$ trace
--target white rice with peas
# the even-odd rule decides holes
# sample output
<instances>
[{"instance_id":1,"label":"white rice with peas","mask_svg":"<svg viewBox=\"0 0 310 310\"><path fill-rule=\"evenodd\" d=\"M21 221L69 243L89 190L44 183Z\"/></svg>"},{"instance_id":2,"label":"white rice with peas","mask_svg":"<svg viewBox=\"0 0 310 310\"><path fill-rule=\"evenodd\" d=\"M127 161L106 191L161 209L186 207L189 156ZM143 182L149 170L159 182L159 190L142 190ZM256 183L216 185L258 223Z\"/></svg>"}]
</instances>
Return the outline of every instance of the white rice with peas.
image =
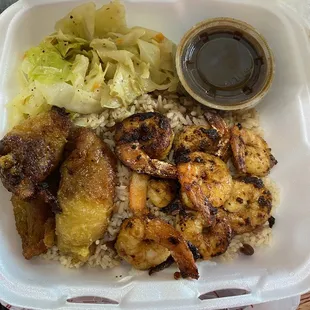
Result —
<instances>
[{"instance_id":1,"label":"white rice with peas","mask_svg":"<svg viewBox=\"0 0 310 310\"><path fill-rule=\"evenodd\" d=\"M167 116L175 133L181 130L184 125L203 125L207 123L203 115L203 107L195 103L190 99L171 94L167 95L144 95L137 99L129 108L121 108L113 110L107 109L100 114L93 114L85 116L75 115L74 120L75 124L94 129L99 136L113 149L115 145L114 140L114 127L116 123L133 114L140 112L151 112L156 111ZM120 264L120 259L114 249L108 246L106 242L115 240L117 234L124 219L131 217L131 212L128 206L128 187L131 174L130 170L122 164L118 162L115 210L104 238L96 241L94 254L88 260L86 265L93 267L112 268ZM269 245L271 241L272 231L267 224L253 232L234 237L226 253L220 257L222 261L234 259L238 255L239 250L243 243L250 244L253 248L264 245ZM254 109L240 112L226 112L222 115L229 126L240 122L245 128L251 129L259 134L263 134L259 124L258 113ZM83 264L73 262L72 257L61 255L55 246L41 257L50 260L58 261L66 267L75 268L80 268ZM279 191L275 184L269 178L264 178L264 182L266 186L271 192L273 196L273 208L279 204ZM150 212L174 225L174 217L165 214L161 212L148 201L148 205ZM173 150L167 159L171 161L173 156ZM233 173L234 167L230 164L230 167Z\"/></svg>"}]
</instances>

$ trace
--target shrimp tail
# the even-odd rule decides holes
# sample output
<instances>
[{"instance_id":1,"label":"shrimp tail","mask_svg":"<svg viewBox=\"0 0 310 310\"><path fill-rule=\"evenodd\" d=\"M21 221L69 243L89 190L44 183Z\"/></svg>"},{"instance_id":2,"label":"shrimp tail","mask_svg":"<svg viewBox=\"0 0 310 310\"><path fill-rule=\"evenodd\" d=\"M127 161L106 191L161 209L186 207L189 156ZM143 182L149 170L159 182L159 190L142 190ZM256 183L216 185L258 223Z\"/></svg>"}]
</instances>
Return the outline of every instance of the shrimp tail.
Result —
<instances>
[{"instance_id":1,"label":"shrimp tail","mask_svg":"<svg viewBox=\"0 0 310 310\"><path fill-rule=\"evenodd\" d=\"M206 111L204 114L204 115L206 119L213 129L215 129L223 136L227 135L230 136L229 129L224 119L219 115L215 112L211 111Z\"/></svg>"},{"instance_id":2,"label":"shrimp tail","mask_svg":"<svg viewBox=\"0 0 310 310\"><path fill-rule=\"evenodd\" d=\"M155 273L159 272L165 269L170 267L175 262L172 256L169 256L167 259L167 260L160 264L154 267L150 268L149 273L150 276Z\"/></svg>"},{"instance_id":3,"label":"shrimp tail","mask_svg":"<svg viewBox=\"0 0 310 310\"><path fill-rule=\"evenodd\" d=\"M155 159L150 158L145 152L143 152L142 148L139 143L134 143L130 144L121 144L116 147L116 155L120 158L124 165L128 166L128 167L137 172L151 175L157 177L171 179L177 179L177 170L176 166L166 162Z\"/></svg>"},{"instance_id":4,"label":"shrimp tail","mask_svg":"<svg viewBox=\"0 0 310 310\"><path fill-rule=\"evenodd\" d=\"M238 124L232 128L231 135L231 144L232 150L234 157L235 164L238 170L242 173L246 174L246 162L245 160L246 154L245 148L246 150L245 144L242 138L241 133L242 128L240 124Z\"/></svg>"},{"instance_id":5,"label":"shrimp tail","mask_svg":"<svg viewBox=\"0 0 310 310\"><path fill-rule=\"evenodd\" d=\"M183 189L187 194L189 198L195 207L197 211L201 212L205 220L207 225L211 226L213 224L217 210L210 202L207 197L203 194L201 187L196 184L192 183L191 184L187 183L185 183L183 187Z\"/></svg>"},{"instance_id":6,"label":"shrimp tail","mask_svg":"<svg viewBox=\"0 0 310 310\"><path fill-rule=\"evenodd\" d=\"M223 159L223 160L227 159L229 152L230 143L230 138L231 136L229 128L223 118L215 112L211 111L205 111L204 115L206 119L213 129L217 130L221 136L218 147L218 150L215 155Z\"/></svg>"},{"instance_id":7,"label":"shrimp tail","mask_svg":"<svg viewBox=\"0 0 310 310\"><path fill-rule=\"evenodd\" d=\"M175 262L172 256L170 255L167 259L167 260L160 264L154 267L150 268L149 273L149 275L159 272L167 268L168 268ZM198 248L194 246L191 242L187 241L188 246L193 255L195 261L202 258L202 256L199 252Z\"/></svg>"},{"instance_id":8,"label":"shrimp tail","mask_svg":"<svg viewBox=\"0 0 310 310\"><path fill-rule=\"evenodd\" d=\"M270 169L274 167L274 166L278 164L278 162L276 158L271 154L270 155Z\"/></svg>"},{"instance_id":9,"label":"shrimp tail","mask_svg":"<svg viewBox=\"0 0 310 310\"><path fill-rule=\"evenodd\" d=\"M170 250L171 255L177 264L180 270L181 274L183 278L187 278L198 279L199 275L198 271L193 255L188 246L186 242L180 233L172 226L162 220L150 217L146 217L146 222L147 220L145 236L146 238L154 241Z\"/></svg>"},{"instance_id":10,"label":"shrimp tail","mask_svg":"<svg viewBox=\"0 0 310 310\"><path fill-rule=\"evenodd\" d=\"M153 170L155 173L151 175L154 175L156 177L171 179L177 179L177 169L175 165L155 159L151 159L151 163L153 167L153 168L150 172ZM157 170L160 173L156 173Z\"/></svg>"}]
</instances>

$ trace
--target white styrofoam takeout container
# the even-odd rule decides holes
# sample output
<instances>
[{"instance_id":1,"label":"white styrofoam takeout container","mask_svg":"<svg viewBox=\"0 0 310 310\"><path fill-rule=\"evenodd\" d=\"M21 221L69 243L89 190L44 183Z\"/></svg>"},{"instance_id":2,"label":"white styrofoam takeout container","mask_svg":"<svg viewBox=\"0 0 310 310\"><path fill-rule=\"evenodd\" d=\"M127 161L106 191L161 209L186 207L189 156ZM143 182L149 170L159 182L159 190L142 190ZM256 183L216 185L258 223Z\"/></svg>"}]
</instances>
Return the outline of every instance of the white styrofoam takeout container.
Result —
<instances>
[{"instance_id":1,"label":"white styrofoam takeout container","mask_svg":"<svg viewBox=\"0 0 310 310\"><path fill-rule=\"evenodd\" d=\"M129 274L126 266L106 271L85 269L75 270L66 270L61 265L36 259L26 262L21 253L21 244L15 228L9 193L0 185L0 298L8 303L28 308L47 309L85 309L85 305L78 304L76 297L94 296L109 309L125 308L130 309L218 309L259 303L300 294L310 289L310 243L307 239L310 233L310 164L310 105L309 84L310 80L309 55L310 49L306 31L296 13L279 0L125 0L129 25L140 25L161 31L169 38L177 42L192 25L207 18L223 16L238 18L253 25L265 36L274 52L276 63L276 76L271 91L258 107L266 138L279 162L272 172L272 177L281 188L281 204L276 213L276 224L273 232L274 240L273 247L258 249L253 257L242 257L230 263L219 263L215 265L208 262L199 263L200 281L172 280L172 270L166 270L150 278L146 273ZM19 90L16 69L21 60L24 51L36 44L53 30L55 22L83 1L39 0L20 0L0 16L0 136L4 136L5 120L5 105ZM199 296L211 291L232 288L245 289L249 294L200 301ZM102 304L88 304L87 309L102 309ZM96 1L98 6L108 1Z\"/></svg>"}]
</instances>

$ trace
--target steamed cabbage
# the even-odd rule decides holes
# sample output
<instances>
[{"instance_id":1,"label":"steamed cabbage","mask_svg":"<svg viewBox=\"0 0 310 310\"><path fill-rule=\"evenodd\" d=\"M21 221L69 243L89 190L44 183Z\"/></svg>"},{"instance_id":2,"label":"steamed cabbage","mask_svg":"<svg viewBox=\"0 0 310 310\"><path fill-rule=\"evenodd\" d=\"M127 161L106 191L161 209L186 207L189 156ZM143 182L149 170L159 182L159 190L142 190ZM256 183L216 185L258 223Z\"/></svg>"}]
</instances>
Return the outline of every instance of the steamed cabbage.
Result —
<instances>
[{"instance_id":1,"label":"steamed cabbage","mask_svg":"<svg viewBox=\"0 0 310 310\"><path fill-rule=\"evenodd\" d=\"M22 89L22 90L7 106L8 113L9 127L11 127L19 123L24 120L26 116L32 115L30 116L35 116L43 112L48 111L51 107L46 101L42 94L36 87L34 82Z\"/></svg>"},{"instance_id":2,"label":"steamed cabbage","mask_svg":"<svg viewBox=\"0 0 310 310\"><path fill-rule=\"evenodd\" d=\"M108 32L116 32L120 31L121 32L126 31L127 28L125 7L118 1L113 1L108 4L103 6L96 12L95 19L95 35L100 38L105 37Z\"/></svg>"},{"instance_id":3,"label":"steamed cabbage","mask_svg":"<svg viewBox=\"0 0 310 310\"><path fill-rule=\"evenodd\" d=\"M175 71L174 59L175 55L175 45L161 33L140 27L128 28L126 23L125 8L119 1L113 1L97 10L94 3L89 3L78 6L57 23L55 27L56 32L47 37L37 46L30 49L25 53L21 67L22 76L25 86L22 91L8 106L11 125L15 124L26 117L37 114L48 109L52 106L64 107L69 112L81 114L100 113L106 108L115 109L131 105L138 96L157 90L164 90L175 91L178 81Z\"/></svg>"},{"instance_id":4,"label":"steamed cabbage","mask_svg":"<svg viewBox=\"0 0 310 310\"><path fill-rule=\"evenodd\" d=\"M32 48L25 53L24 58L22 65L22 69L23 73L28 77L29 82L38 81L43 83L50 84L60 81L66 81L71 69L71 63L65 60L61 55L55 46L49 42L42 42L39 46Z\"/></svg>"},{"instance_id":5,"label":"steamed cabbage","mask_svg":"<svg viewBox=\"0 0 310 310\"><path fill-rule=\"evenodd\" d=\"M82 38L87 40L91 40L93 38L95 30L95 26L96 8L95 4L91 2L92 3L87 3L79 6L74 9L62 19L57 22L55 26L55 30L61 30L64 34L68 34L77 37Z\"/></svg>"},{"instance_id":6,"label":"steamed cabbage","mask_svg":"<svg viewBox=\"0 0 310 310\"><path fill-rule=\"evenodd\" d=\"M98 113L103 110L100 104L100 98L96 92L89 92L85 90L76 88L70 84L64 83L56 83L52 85L46 85L36 81L36 87L42 94L46 100L50 105L57 106L61 108L64 108L72 112L75 112L83 114Z\"/></svg>"},{"instance_id":7,"label":"steamed cabbage","mask_svg":"<svg viewBox=\"0 0 310 310\"><path fill-rule=\"evenodd\" d=\"M143 62L148 63L149 63L152 68L154 68L158 69L160 65L160 51L159 47L151 43L139 39L138 41L138 45L140 52L140 58Z\"/></svg>"},{"instance_id":8,"label":"steamed cabbage","mask_svg":"<svg viewBox=\"0 0 310 310\"><path fill-rule=\"evenodd\" d=\"M70 78L73 87L78 88L83 88L84 84L84 80L85 80L89 65L89 60L86 56L82 55L77 55L72 66Z\"/></svg>"}]
</instances>

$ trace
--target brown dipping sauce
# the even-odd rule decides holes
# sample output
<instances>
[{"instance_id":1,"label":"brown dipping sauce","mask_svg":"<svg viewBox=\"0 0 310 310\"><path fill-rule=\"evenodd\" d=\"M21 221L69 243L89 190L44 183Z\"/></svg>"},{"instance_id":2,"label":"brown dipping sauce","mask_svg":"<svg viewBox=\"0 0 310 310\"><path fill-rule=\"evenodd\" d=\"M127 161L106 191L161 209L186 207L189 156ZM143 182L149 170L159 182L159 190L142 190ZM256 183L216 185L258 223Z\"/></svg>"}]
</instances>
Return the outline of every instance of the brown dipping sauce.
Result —
<instances>
[{"instance_id":1,"label":"brown dipping sauce","mask_svg":"<svg viewBox=\"0 0 310 310\"><path fill-rule=\"evenodd\" d=\"M177 60L179 64L178 72L182 72L180 79L183 85L187 90L190 89L190 94L194 93L200 99L194 98L201 102L206 101L217 105L234 106L247 102L256 96L266 88L270 86L273 73L273 61L271 52L263 38L257 33L258 38L251 34L251 30L256 35L255 29L244 23L249 27L250 31L238 28L240 21L229 19L218 19L221 21L213 22L214 26L209 26L207 20L205 28L200 25L197 26L198 31L190 30L194 33L187 34L183 39L182 45L178 50Z\"/></svg>"}]
</instances>

